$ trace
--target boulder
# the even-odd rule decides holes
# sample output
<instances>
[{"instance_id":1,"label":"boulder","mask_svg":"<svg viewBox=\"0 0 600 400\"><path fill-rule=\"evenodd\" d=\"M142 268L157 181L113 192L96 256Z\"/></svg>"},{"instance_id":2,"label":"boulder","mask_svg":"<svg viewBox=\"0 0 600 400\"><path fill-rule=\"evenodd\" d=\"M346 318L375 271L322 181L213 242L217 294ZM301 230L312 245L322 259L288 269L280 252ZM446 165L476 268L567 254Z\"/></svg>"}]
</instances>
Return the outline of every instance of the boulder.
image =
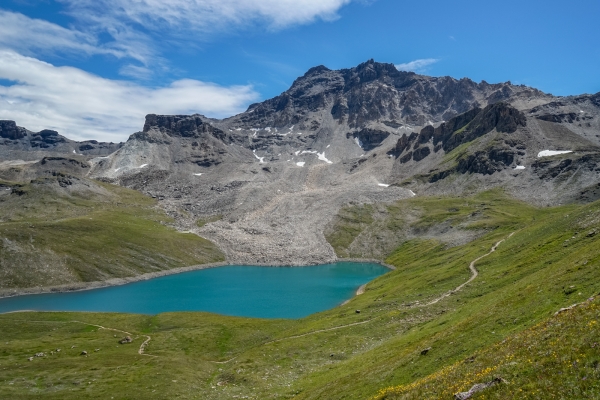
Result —
<instances>
[{"instance_id":1,"label":"boulder","mask_svg":"<svg viewBox=\"0 0 600 400\"><path fill-rule=\"evenodd\" d=\"M130 336L126 336L126 337L120 340L119 341L120 344L125 344L132 343L133 341L133 340Z\"/></svg>"}]
</instances>

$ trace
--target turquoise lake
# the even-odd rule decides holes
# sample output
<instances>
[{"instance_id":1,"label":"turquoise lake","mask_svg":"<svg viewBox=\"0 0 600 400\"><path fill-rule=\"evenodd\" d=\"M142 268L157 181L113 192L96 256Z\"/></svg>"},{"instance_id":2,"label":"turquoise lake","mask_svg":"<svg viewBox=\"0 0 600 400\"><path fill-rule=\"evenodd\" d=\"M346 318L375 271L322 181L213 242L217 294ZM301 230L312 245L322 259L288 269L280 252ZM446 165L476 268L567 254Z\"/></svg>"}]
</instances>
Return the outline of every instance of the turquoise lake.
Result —
<instances>
[{"instance_id":1,"label":"turquoise lake","mask_svg":"<svg viewBox=\"0 0 600 400\"><path fill-rule=\"evenodd\" d=\"M115 312L151 314L179 311L204 311L226 315L265 318L299 318L321 311L336 307L353 296L358 287L389 271L380 264L339 262L334 264L300 267L227 266L187 272L124 285L76 292L27 295L0 299L0 313L19 310L60 311Z\"/></svg>"}]
</instances>

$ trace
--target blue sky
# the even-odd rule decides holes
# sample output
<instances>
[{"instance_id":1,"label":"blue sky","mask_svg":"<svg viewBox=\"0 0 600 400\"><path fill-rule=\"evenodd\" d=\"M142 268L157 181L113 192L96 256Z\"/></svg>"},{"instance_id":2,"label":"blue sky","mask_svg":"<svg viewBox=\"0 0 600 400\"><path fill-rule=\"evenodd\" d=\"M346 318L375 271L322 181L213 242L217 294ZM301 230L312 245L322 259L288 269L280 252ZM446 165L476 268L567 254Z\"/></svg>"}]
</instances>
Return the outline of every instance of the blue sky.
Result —
<instances>
[{"instance_id":1,"label":"blue sky","mask_svg":"<svg viewBox=\"0 0 600 400\"><path fill-rule=\"evenodd\" d=\"M225 117L243 111L249 104L278 95L310 67L322 64L332 69L349 68L369 59L396 64L400 68L435 76L468 77L476 81L500 82L505 81L532 86L556 96L600 92L600 3L596 0L483 2L479 1L317 0L3 0L0 6L0 119L12 119L31 130L54 129L71 138L121 141L142 127L145 113L201 113L211 117Z\"/></svg>"}]
</instances>

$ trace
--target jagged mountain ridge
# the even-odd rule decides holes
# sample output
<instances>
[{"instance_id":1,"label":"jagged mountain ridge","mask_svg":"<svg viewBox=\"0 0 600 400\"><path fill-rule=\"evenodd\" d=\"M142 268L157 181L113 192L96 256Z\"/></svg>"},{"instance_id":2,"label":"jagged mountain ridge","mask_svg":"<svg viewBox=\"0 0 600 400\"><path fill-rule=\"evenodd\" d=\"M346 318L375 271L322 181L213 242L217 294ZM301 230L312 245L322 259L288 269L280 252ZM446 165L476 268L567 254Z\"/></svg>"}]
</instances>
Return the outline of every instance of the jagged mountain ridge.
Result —
<instances>
[{"instance_id":1,"label":"jagged mountain ridge","mask_svg":"<svg viewBox=\"0 0 600 400\"><path fill-rule=\"evenodd\" d=\"M518 198L538 204L555 204L566 201L588 201L599 197L600 94L558 98L523 85L476 83L468 79L436 78L398 71L392 64L380 64L371 60L354 68L334 71L321 66L311 69L280 96L250 106L246 112L223 120L210 119L200 115L147 116L143 131L133 134L119 150L107 156L92 158L90 176L137 189L159 199L161 206L175 217L180 228L193 231L216 242L227 254L231 262L259 264L306 264L333 261L336 255L323 237L324 228L340 207L351 202L368 203L387 202L416 195L464 195L499 186ZM199 229L194 223L197 219L217 215L224 217ZM544 150L563 150L571 153L540 159L537 154Z\"/></svg>"}]
</instances>

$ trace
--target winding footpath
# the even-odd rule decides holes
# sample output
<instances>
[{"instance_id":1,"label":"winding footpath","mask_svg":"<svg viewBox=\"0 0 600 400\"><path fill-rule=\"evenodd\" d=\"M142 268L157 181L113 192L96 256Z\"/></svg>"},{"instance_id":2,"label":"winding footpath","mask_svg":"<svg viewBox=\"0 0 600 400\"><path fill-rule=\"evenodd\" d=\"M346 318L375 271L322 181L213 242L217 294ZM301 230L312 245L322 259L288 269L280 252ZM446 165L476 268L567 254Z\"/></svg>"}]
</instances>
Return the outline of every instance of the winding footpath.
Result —
<instances>
[{"instance_id":1,"label":"winding footpath","mask_svg":"<svg viewBox=\"0 0 600 400\"><path fill-rule=\"evenodd\" d=\"M501 243L513 236L517 231L513 232L505 238L495 243L492 247L489 252L471 261L469 268L471 272L471 276L468 280L457 287L443 294L427 303L423 304L418 303L411 306L411 308L430 306L458 292L475 279L476 279L479 273L475 266L477 262L493 253ZM291 336L267 342L265 344L273 343L320 333L368 323L376 319L374 318L365 321L343 325L335 327L313 331L304 334ZM357 295L363 294L367 285L362 285L357 292Z\"/></svg>"},{"instance_id":2,"label":"winding footpath","mask_svg":"<svg viewBox=\"0 0 600 400\"><path fill-rule=\"evenodd\" d=\"M130 336L133 336L133 334L129 332L113 328L110 328L99 325L84 322L75 320L71 321L71 322L76 323L85 324L85 325L97 327L97 328L116 332L123 333ZM143 342L138 350L138 354L145 356L152 357L158 357L158 356L147 354L145 353L145 349L147 345L150 341L151 337L147 335L139 335L146 337L146 340Z\"/></svg>"},{"instance_id":3,"label":"winding footpath","mask_svg":"<svg viewBox=\"0 0 600 400\"><path fill-rule=\"evenodd\" d=\"M515 231L505 238L495 243L489 252L477 258L470 263L469 268L472 274L470 278L465 282L457 287L445 293L431 301L427 303L423 304L415 305L415 307L420 307L432 305L437 303L443 299L449 296L458 292L465 286L471 282L476 279L479 273L475 266L477 262L495 252L498 246L503 242L513 236L517 232Z\"/></svg>"},{"instance_id":4,"label":"winding footpath","mask_svg":"<svg viewBox=\"0 0 600 400\"><path fill-rule=\"evenodd\" d=\"M267 344L274 343L290 339L293 339L307 336L319 333L336 330L348 327L365 324L370 322L374 319L369 319L369 320L353 323L340 326L313 331L303 334L291 336L284 338L274 340L264 343L265 345Z\"/></svg>"}]
</instances>

